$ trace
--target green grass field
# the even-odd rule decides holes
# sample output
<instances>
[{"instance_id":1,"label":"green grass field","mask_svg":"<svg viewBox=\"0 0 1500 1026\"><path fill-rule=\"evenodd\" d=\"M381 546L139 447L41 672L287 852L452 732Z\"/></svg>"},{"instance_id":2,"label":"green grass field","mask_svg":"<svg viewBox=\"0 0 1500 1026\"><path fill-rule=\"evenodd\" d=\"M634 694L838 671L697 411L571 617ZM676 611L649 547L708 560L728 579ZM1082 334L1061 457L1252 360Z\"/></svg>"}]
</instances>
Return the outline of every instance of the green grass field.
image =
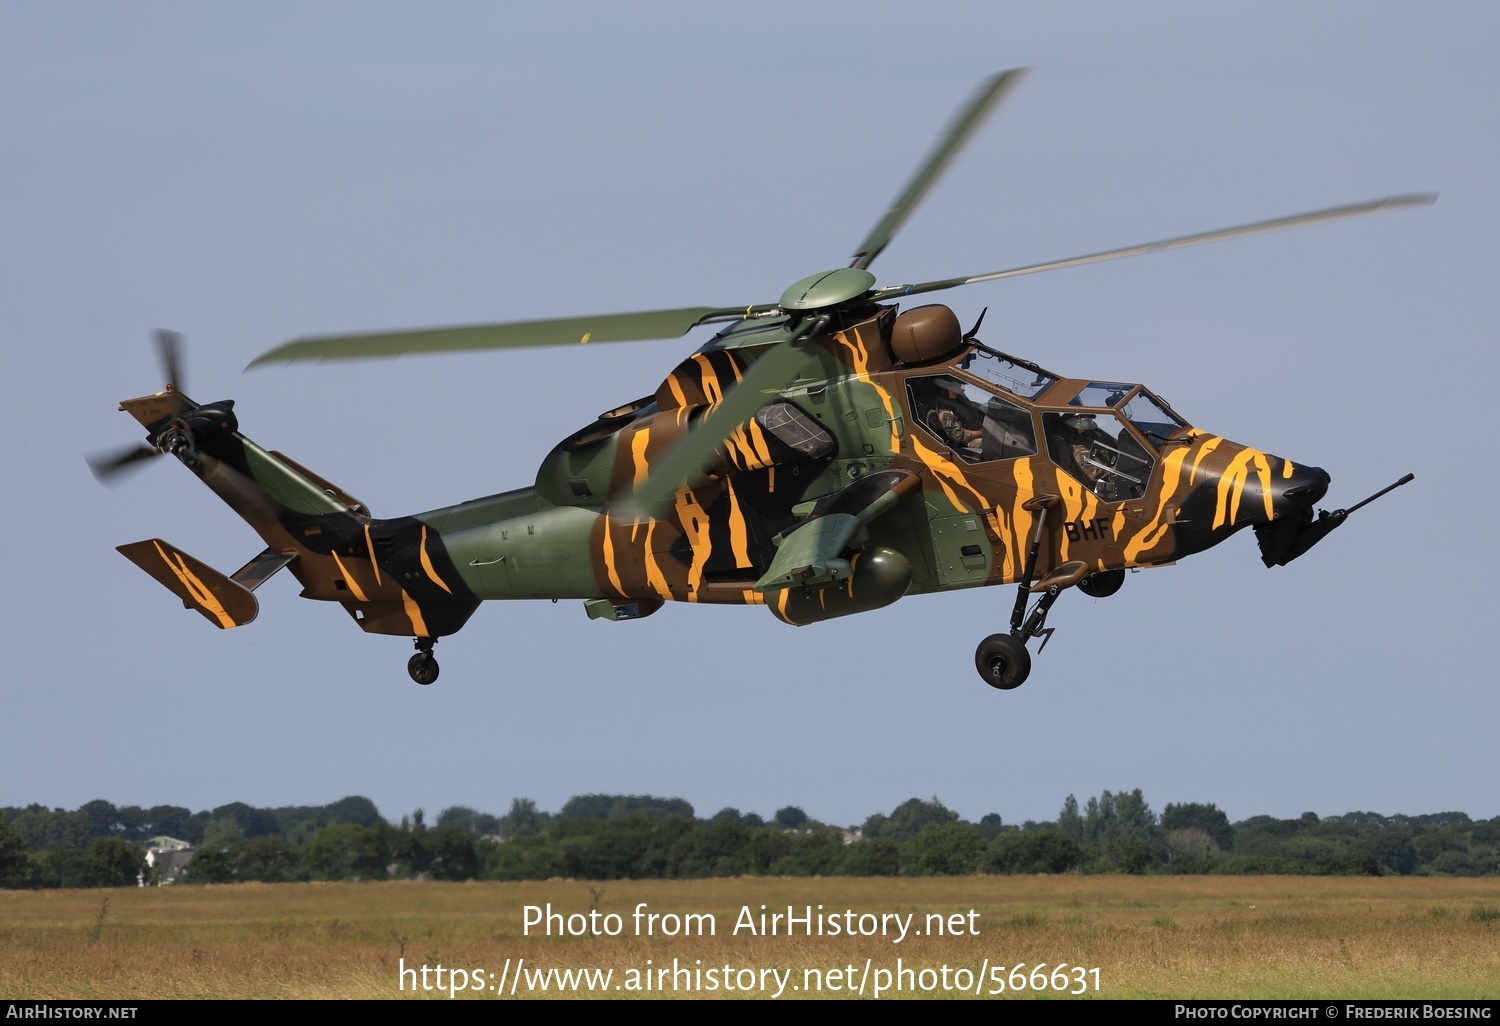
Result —
<instances>
[{"instance_id":1,"label":"green grass field","mask_svg":"<svg viewBox=\"0 0 1500 1026\"><path fill-rule=\"evenodd\" d=\"M608 981L594 976L595 996L787 997L873 995L879 983L885 996L970 997L1005 986L1004 997L1033 997L1032 983L1111 998L1492 998L1500 994L1500 879L1050 876L893 879L791 879L506 883L255 884L147 889L0 892L0 998L443 998L456 982L463 997L542 996L533 974L553 969L610 970ZM745 906L758 918L763 903L769 913L822 905L823 922L874 930L884 914L888 936L834 936L733 933ZM524 907L547 904L585 930L591 910L598 930L619 929L613 935L545 936L540 925L524 933ZM1041 964L1046 975L1014 990L1011 968ZM713 936L681 936L690 912L704 932L712 916ZM564 997L554 976L546 993ZM895 942L901 921L911 933Z\"/></svg>"}]
</instances>

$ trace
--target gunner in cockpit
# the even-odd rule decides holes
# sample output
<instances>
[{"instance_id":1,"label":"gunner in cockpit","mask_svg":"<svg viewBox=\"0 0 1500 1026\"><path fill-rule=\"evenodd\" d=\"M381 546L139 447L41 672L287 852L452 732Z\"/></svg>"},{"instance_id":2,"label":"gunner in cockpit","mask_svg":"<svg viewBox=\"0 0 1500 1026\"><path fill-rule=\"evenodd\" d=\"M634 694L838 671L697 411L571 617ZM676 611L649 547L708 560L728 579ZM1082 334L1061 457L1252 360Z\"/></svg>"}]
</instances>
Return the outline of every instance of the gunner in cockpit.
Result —
<instances>
[{"instance_id":1,"label":"gunner in cockpit","mask_svg":"<svg viewBox=\"0 0 1500 1026\"><path fill-rule=\"evenodd\" d=\"M1068 461L1062 468L1084 483L1098 496L1109 501L1115 498L1115 482L1113 476L1107 472L1107 468L1099 463L1093 453L1095 440L1110 437L1098 427L1095 414L1072 414L1061 417L1061 423L1066 430L1066 435L1060 448Z\"/></svg>"}]
</instances>

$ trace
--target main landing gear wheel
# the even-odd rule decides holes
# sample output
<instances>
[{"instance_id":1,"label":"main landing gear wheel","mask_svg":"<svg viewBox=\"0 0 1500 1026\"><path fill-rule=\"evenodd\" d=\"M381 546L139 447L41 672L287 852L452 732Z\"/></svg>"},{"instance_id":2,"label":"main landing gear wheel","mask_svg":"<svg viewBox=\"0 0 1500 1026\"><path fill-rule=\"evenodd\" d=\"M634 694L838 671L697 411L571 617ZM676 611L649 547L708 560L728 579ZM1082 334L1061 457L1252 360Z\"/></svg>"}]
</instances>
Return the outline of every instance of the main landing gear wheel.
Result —
<instances>
[{"instance_id":1,"label":"main landing gear wheel","mask_svg":"<svg viewBox=\"0 0 1500 1026\"><path fill-rule=\"evenodd\" d=\"M1001 690L1009 690L1019 687L1028 678L1031 667L1031 657L1022 640L1015 636L1007 634L995 634L984 639L977 648L975 658L977 671L987 684Z\"/></svg>"},{"instance_id":2,"label":"main landing gear wheel","mask_svg":"<svg viewBox=\"0 0 1500 1026\"><path fill-rule=\"evenodd\" d=\"M408 672L412 679L419 685L431 685L439 676L439 666L437 660L429 653L419 653L411 657L408 663Z\"/></svg>"},{"instance_id":3,"label":"main landing gear wheel","mask_svg":"<svg viewBox=\"0 0 1500 1026\"><path fill-rule=\"evenodd\" d=\"M425 686L433 683L439 676L439 665L432 653L432 649L435 644L435 638L417 638L414 643L417 651L408 661L408 673L417 684Z\"/></svg>"}]
</instances>

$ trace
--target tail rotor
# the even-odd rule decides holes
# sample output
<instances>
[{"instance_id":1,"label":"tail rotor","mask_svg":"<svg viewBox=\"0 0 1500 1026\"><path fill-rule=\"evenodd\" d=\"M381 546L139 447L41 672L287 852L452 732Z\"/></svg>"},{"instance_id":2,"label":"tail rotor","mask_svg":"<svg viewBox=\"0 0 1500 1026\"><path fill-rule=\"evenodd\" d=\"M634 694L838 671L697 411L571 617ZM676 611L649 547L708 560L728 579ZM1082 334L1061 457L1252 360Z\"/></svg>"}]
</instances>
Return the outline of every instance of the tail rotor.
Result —
<instances>
[{"instance_id":1,"label":"tail rotor","mask_svg":"<svg viewBox=\"0 0 1500 1026\"><path fill-rule=\"evenodd\" d=\"M232 400L199 407L183 394L182 334L159 328L154 335L158 363L166 380L164 390L151 396L122 401L120 408L136 417L149 432L146 442L85 456L91 471L100 483L113 486L157 455L171 454L190 464L194 461L199 439L207 432L236 429Z\"/></svg>"}]
</instances>

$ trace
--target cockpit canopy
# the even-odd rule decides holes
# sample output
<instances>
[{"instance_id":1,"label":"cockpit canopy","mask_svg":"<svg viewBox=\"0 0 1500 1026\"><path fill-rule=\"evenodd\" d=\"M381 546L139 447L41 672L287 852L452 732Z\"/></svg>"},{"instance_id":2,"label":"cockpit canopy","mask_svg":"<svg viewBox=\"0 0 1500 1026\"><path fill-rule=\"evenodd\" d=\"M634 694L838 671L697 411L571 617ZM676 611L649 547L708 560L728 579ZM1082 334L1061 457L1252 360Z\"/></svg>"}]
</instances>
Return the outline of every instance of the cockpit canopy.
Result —
<instances>
[{"instance_id":1,"label":"cockpit canopy","mask_svg":"<svg viewBox=\"0 0 1500 1026\"><path fill-rule=\"evenodd\" d=\"M1157 460L1166 445L1182 443L1187 423L1140 384L1092 381L1077 388L1071 396L1056 394L1054 386L1068 383L1032 363L977 345L943 372L907 378L908 398L916 424L966 463L979 464L1037 455L1040 439L1054 464L1104 501L1124 501L1142 497Z\"/></svg>"},{"instance_id":2,"label":"cockpit canopy","mask_svg":"<svg viewBox=\"0 0 1500 1026\"><path fill-rule=\"evenodd\" d=\"M1157 448L1168 441L1174 433L1186 427L1186 423L1161 401L1141 385L1109 382L1090 382L1068 401L1069 406L1104 408L1123 412L1133 425Z\"/></svg>"},{"instance_id":3,"label":"cockpit canopy","mask_svg":"<svg viewBox=\"0 0 1500 1026\"><path fill-rule=\"evenodd\" d=\"M1037 454L1035 426L1031 411L978 385L949 373L907 378L908 395L915 422L929 434L950 448L966 463L985 463Z\"/></svg>"},{"instance_id":4,"label":"cockpit canopy","mask_svg":"<svg viewBox=\"0 0 1500 1026\"><path fill-rule=\"evenodd\" d=\"M1066 402L1070 410L1043 412L1042 419L1051 457L1059 466L1104 501L1132 500L1143 496L1158 455L1187 424L1141 385L1115 382L1089 382Z\"/></svg>"},{"instance_id":5,"label":"cockpit canopy","mask_svg":"<svg viewBox=\"0 0 1500 1026\"><path fill-rule=\"evenodd\" d=\"M1003 390L1024 399L1034 399L1053 386L1060 379L1035 365L982 346L976 346L956 364L959 369Z\"/></svg>"}]
</instances>

